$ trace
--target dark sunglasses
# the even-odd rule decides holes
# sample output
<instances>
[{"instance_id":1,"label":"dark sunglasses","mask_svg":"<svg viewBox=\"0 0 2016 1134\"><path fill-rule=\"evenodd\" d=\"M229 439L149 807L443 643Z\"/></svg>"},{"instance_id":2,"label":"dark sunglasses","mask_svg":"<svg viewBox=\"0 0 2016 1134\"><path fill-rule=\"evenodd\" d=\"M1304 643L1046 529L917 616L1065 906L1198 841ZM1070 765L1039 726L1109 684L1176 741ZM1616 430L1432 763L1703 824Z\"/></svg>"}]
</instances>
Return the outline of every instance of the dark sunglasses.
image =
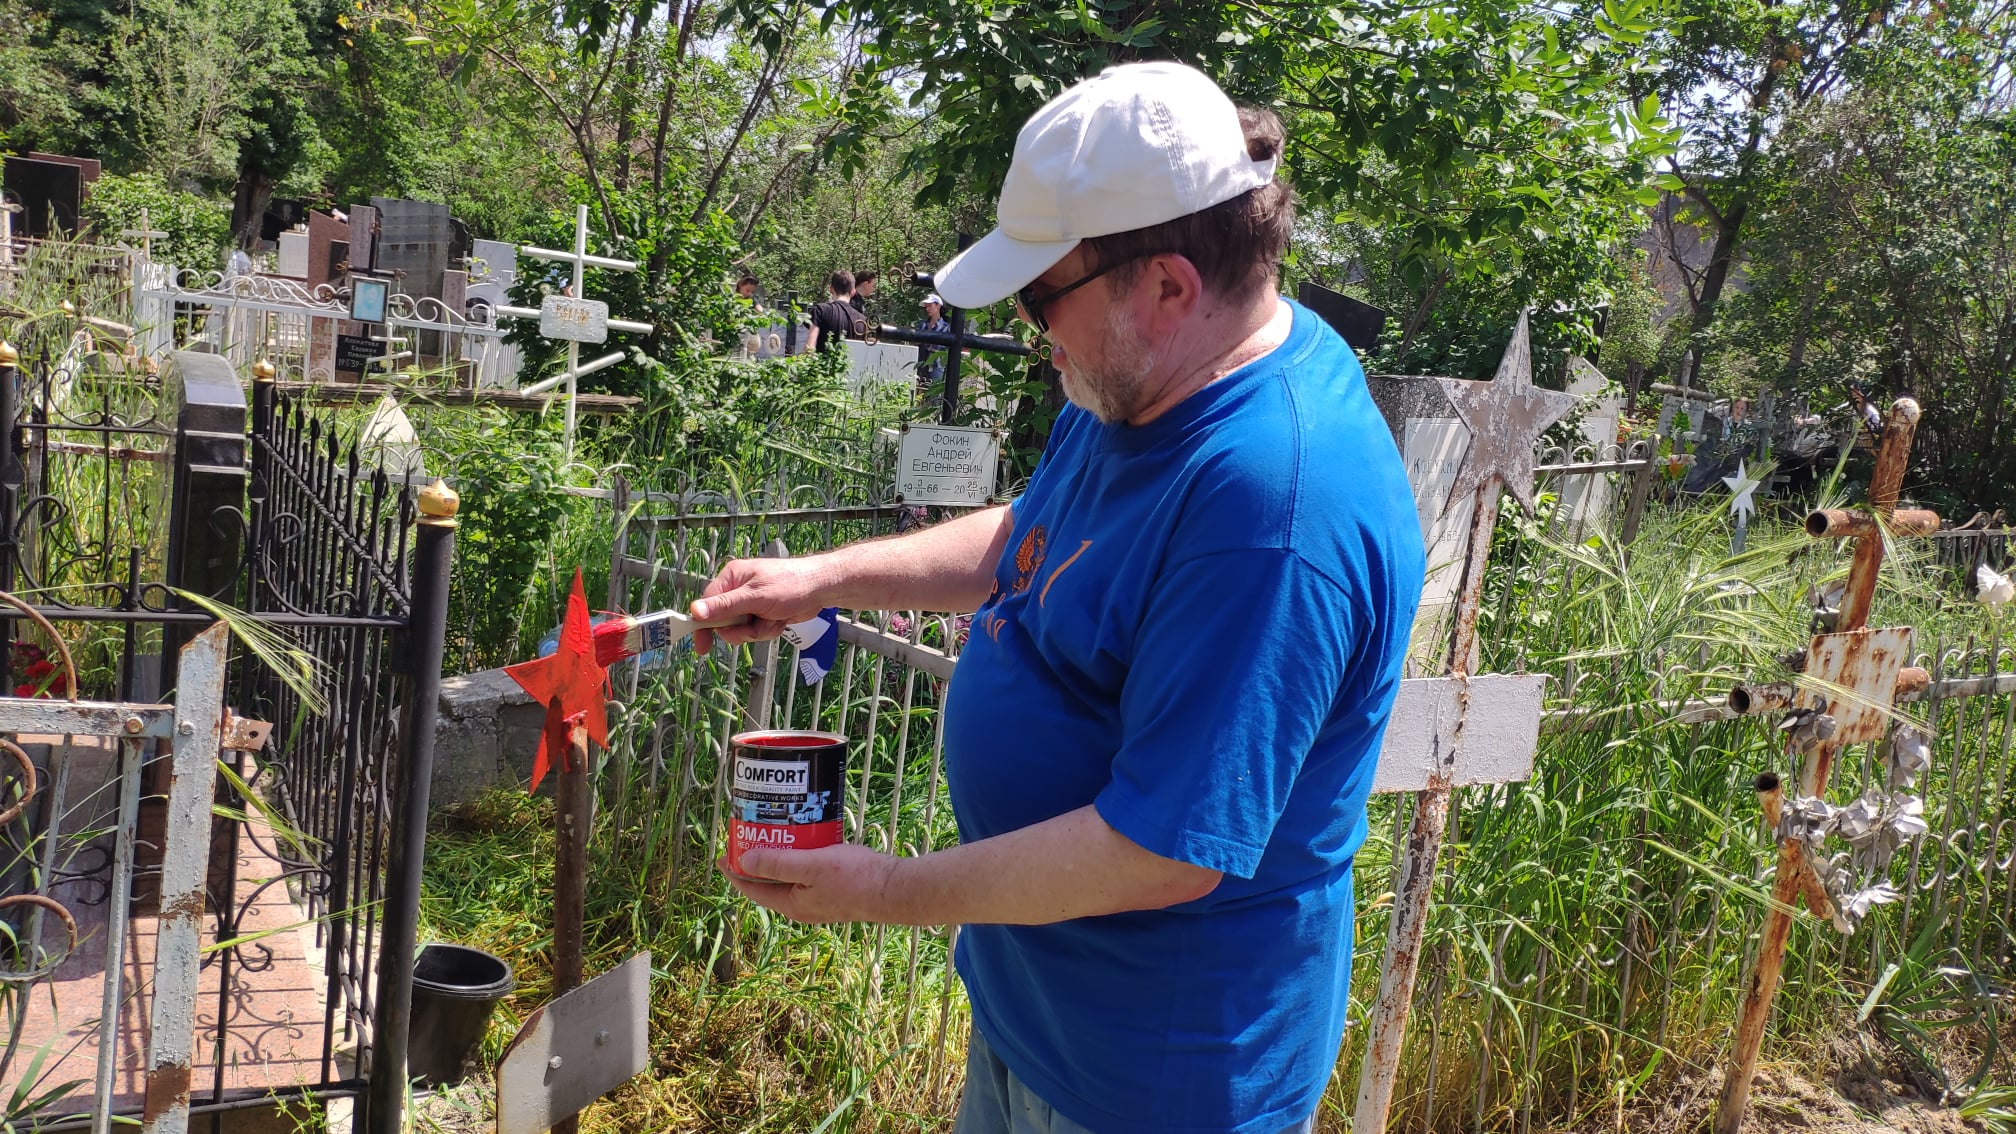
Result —
<instances>
[{"instance_id":1,"label":"dark sunglasses","mask_svg":"<svg viewBox=\"0 0 2016 1134\"><path fill-rule=\"evenodd\" d=\"M1105 265L1069 284L1039 297L1035 294L1033 282L1017 291L1016 297L1028 321L1044 334L1049 330L1044 308L1098 278L1125 265L1150 257L1167 254L1167 250L1138 253Z\"/></svg>"}]
</instances>

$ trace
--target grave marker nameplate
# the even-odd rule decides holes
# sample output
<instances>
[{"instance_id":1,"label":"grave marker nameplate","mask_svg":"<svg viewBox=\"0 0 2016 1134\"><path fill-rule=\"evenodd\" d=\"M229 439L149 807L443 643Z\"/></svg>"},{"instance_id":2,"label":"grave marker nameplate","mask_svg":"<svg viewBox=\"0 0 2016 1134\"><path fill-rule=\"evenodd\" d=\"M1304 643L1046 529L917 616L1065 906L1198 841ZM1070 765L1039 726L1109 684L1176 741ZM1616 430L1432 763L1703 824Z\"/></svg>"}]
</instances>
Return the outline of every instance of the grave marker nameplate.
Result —
<instances>
[{"instance_id":1,"label":"grave marker nameplate","mask_svg":"<svg viewBox=\"0 0 2016 1134\"><path fill-rule=\"evenodd\" d=\"M608 306L604 301L550 294L542 300L540 311L540 334L546 338L570 342L605 343L608 336Z\"/></svg>"},{"instance_id":2,"label":"grave marker nameplate","mask_svg":"<svg viewBox=\"0 0 2016 1134\"><path fill-rule=\"evenodd\" d=\"M900 439L896 493L900 503L979 506L995 498L999 458L999 435L993 429L918 425L904 425Z\"/></svg>"},{"instance_id":3,"label":"grave marker nameplate","mask_svg":"<svg viewBox=\"0 0 2016 1134\"><path fill-rule=\"evenodd\" d=\"M367 336L356 336L345 334L336 334L334 345L334 369L339 372L363 375L371 362L387 353L387 346Z\"/></svg>"}]
</instances>

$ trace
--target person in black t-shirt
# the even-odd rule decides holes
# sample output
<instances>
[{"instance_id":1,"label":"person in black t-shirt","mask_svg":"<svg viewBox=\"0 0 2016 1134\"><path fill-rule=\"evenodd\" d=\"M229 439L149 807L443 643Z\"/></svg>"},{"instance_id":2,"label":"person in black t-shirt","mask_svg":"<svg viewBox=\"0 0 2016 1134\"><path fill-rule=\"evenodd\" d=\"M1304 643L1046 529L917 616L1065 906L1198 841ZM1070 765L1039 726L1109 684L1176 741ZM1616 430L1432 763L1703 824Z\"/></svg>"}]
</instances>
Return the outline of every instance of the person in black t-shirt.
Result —
<instances>
[{"instance_id":1,"label":"person in black t-shirt","mask_svg":"<svg viewBox=\"0 0 2016 1134\"><path fill-rule=\"evenodd\" d=\"M854 274L854 288L847 300L856 312L866 316L866 301L875 295L879 274L870 268Z\"/></svg>"},{"instance_id":2,"label":"person in black t-shirt","mask_svg":"<svg viewBox=\"0 0 2016 1134\"><path fill-rule=\"evenodd\" d=\"M851 273L843 269L834 271L828 281L829 299L810 308L809 313L813 327L807 350L841 350L844 338L859 337L856 326L865 326L865 321L849 301L855 287L855 280Z\"/></svg>"}]
</instances>

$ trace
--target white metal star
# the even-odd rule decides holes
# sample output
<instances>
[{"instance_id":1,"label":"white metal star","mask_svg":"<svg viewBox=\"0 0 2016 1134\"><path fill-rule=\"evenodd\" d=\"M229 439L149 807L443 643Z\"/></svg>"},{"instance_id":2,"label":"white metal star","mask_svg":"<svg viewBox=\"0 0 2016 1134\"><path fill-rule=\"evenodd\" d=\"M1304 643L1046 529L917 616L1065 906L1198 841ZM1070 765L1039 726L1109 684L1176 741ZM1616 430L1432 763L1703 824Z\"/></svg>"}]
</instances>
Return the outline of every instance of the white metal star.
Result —
<instances>
[{"instance_id":1,"label":"white metal star","mask_svg":"<svg viewBox=\"0 0 2016 1134\"><path fill-rule=\"evenodd\" d=\"M1477 489L1496 479L1529 513L1533 511L1534 448L1541 434L1573 408L1577 399L1572 395L1533 386L1527 316L1522 312L1513 337L1492 381L1440 379L1452 406L1470 432L1470 444L1448 496L1446 508L1470 501Z\"/></svg>"},{"instance_id":2,"label":"white metal star","mask_svg":"<svg viewBox=\"0 0 2016 1134\"><path fill-rule=\"evenodd\" d=\"M1739 460L1739 468L1734 476L1721 478L1732 494L1730 508L1732 513L1746 519L1755 513L1753 495L1762 482L1749 476L1745 461Z\"/></svg>"}]
</instances>

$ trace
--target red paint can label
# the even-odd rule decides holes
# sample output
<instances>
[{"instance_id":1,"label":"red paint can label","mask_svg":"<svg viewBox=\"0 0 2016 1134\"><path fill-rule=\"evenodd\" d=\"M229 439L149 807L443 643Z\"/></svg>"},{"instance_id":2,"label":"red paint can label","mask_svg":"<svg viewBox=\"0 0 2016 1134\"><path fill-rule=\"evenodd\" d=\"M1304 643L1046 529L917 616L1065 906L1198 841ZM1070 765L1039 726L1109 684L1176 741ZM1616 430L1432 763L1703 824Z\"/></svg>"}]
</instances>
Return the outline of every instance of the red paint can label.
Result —
<instances>
[{"instance_id":1,"label":"red paint can label","mask_svg":"<svg viewBox=\"0 0 2016 1134\"><path fill-rule=\"evenodd\" d=\"M726 852L728 871L747 878L741 864L742 855L752 847L769 847L800 850L839 844L843 838L841 805L846 757L846 739L838 734L806 731L769 730L740 733L731 738L731 820Z\"/></svg>"}]
</instances>

